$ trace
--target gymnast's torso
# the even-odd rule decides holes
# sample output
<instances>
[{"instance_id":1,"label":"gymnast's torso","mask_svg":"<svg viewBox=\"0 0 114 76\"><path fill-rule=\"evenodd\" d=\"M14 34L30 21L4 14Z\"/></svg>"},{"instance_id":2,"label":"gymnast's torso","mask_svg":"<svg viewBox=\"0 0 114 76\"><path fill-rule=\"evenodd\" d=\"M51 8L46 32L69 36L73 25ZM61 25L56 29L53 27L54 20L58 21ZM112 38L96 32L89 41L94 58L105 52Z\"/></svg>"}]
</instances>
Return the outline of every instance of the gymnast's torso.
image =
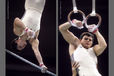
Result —
<instances>
[{"instance_id":1,"label":"gymnast's torso","mask_svg":"<svg viewBox=\"0 0 114 76\"><path fill-rule=\"evenodd\" d=\"M25 12L22 18L23 19L21 19L25 26L34 31L34 32L38 32L36 31L40 30L40 25L42 13L45 5L45 0L26 0L25 3Z\"/></svg>"},{"instance_id":2,"label":"gymnast's torso","mask_svg":"<svg viewBox=\"0 0 114 76\"><path fill-rule=\"evenodd\" d=\"M97 57L94 52L93 48L86 49L80 44L74 52L73 55L74 60L78 62L79 62L80 67L78 68L78 72L79 76L100 76L102 75L98 72L97 67Z\"/></svg>"},{"instance_id":3,"label":"gymnast's torso","mask_svg":"<svg viewBox=\"0 0 114 76\"><path fill-rule=\"evenodd\" d=\"M45 0L26 0L25 3L25 7L26 11L28 9L34 9L40 12L41 14L44 8L45 2Z\"/></svg>"}]
</instances>

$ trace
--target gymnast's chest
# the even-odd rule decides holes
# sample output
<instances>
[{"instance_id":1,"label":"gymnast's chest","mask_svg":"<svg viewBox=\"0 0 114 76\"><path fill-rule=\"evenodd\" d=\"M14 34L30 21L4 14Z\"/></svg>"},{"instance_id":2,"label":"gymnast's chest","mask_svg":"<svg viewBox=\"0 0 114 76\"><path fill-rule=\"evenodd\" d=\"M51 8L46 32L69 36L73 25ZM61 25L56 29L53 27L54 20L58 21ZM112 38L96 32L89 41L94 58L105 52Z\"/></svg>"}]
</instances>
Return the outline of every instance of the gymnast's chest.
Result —
<instances>
[{"instance_id":1,"label":"gymnast's chest","mask_svg":"<svg viewBox=\"0 0 114 76\"><path fill-rule=\"evenodd\" d=\"M81 46L80 46L75 50L74 55L74 60L80 63L81 64L91 64L89 63L93 64L97 63L96 57L93 55L92 55L90 51L93 51L90 49L86 49Z\"/></svg>"}]
</instances>

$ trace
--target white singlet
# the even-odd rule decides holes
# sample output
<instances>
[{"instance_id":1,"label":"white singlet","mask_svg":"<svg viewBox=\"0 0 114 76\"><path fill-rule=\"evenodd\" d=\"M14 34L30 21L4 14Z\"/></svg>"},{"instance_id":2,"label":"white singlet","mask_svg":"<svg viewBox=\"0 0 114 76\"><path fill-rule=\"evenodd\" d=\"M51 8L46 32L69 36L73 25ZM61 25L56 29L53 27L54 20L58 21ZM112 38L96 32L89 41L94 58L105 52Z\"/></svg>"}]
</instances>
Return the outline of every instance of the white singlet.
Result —
<instances>
[{"instance_id":1,"label":"white singlet","mask_svg":"<svg viewBox=\"0 0 114 76\"><path fill-rule=\"evenodd\" d=\"M45 0L26 0L25 3L25 13L21 20L22 20L22 21L26 27L27 27L35 32L39 30L40 28L40 24L42 12L44 8L45 2Z\"/></svg>"},{"instance_id":2,"label":"white singlet","mask_svg":"<svg viewBox=\"0 0 114 76\"><path fill-rule=\"evenodd\" d=\"M80 67L78 68L79 72L78 70L79 76L100 76L102 75L98 72L97 67L97 57L94 52L93 48L86 49L80 44L74 52L73 55L75 61L79 62Z\"/></svg>"}]
</instances>

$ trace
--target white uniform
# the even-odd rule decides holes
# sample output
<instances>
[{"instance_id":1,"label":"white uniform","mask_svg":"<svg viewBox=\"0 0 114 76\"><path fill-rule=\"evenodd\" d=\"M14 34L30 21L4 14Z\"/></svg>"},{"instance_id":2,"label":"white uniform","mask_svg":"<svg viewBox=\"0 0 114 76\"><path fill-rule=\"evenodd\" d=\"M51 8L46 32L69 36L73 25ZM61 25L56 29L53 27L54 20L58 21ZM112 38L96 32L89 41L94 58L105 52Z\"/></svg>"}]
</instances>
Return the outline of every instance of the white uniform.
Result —
<instances>
[{"instance_id":1,"label":"white uniform","mask_svg":"<svg viewBox=\"0 0 114 76\"><path fill-rule=\"evenodd\" d=\"M21 20L22 20L22 21L26 27L27 27L35 32L39 30L40 28L40 24L42 12L44 8L45 2L45 0L26 0L25 3L25 13Z\"/></svg>"},{"instance_id":2,"label":"white uniform","mask_svg":"<svg viewBox=\"0 0 114 76\"><path fill-rule=\"evenodd\" d=\"M79 72L78 71L79 75L80 76L100 76L102 75L98 72L97 67L97 57L94 52L93 48L86 49L80 44L74 52L73 55L75 61L79 62L80 67L78 68Z\"/></svg>"}]
</instances>

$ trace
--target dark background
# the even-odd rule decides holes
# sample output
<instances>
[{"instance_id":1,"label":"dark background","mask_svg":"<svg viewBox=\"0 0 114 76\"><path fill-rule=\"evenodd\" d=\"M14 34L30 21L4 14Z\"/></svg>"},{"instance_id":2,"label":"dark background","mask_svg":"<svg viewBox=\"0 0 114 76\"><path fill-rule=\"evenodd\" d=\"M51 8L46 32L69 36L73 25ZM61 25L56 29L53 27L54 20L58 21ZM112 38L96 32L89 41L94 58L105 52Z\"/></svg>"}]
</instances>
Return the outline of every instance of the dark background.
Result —
<instances>
[{"instance_id":1,"label":"dark background","mask_svg":"<svg viewBox=\"0 0 114 76\"><path fill-rule=\"evenodd\" d=\"M59 41L58 39L59 43L58 44L59 49L58 56L59 54L58 58L59 56L59 76L72 76L71 68L70 63L70 58L68 50L68 46L69 46L67 42L65 41L59 31L58 35L59 39L58 37ZM101 15L102 19L102 22L100 27L99 28L100 33L102 34L105 39L108 45L108 0L96 0L96 12ZM59 6L58 10L59 8L58 14L59 12L59 25L67 21L67 16L72 9L73 9L72 4L72 0L59 0ZM105 51L98 57L98 67L99 71L102 75L103 76L108 76L108 46ZM86 16L91 13L92 9L92 0L76 0L77 4L77 8L80 10L82 10L85 14ZM71 27L70 30L71 31L78 37L79 37L79 35L83 32L87 31L87 29L85 28L82 30L80 30L76 28ZM89 21L87 22L89 23L93 23L96 21L91 20ZM94 43L95 42L94 44L98 43L97 42L95 39Z\"/></svg>"},{"instance_id":2,"label":"dark background","mask_svg":"<svg viewBox=\"0 0 114 76\"><path fill-rule=\"evenodd\" d=\"M45 64L48 68L48 70L55 73L56 71L56 4L55 0L46 0L46 2L44 10L42 16L41 23L41 27L39 37L40 45L39 43L39 48ZM18 36L14 35L13 30L13 22L15 18L16 17L17 17L21 18L23 15L25 10L24 7L25 0L6 0L6 49L10 50L15 53L34 63L38 65L38 63L33 52L31 48L31 46L29 43L27 46L24 50L20 51L13 51L10 46L12 40ZM16 58L12 56L7 53L6 54L6 76L49 76L51 75L43 74L37 69L27 64Z\"/></svg>"}]
</instances>

